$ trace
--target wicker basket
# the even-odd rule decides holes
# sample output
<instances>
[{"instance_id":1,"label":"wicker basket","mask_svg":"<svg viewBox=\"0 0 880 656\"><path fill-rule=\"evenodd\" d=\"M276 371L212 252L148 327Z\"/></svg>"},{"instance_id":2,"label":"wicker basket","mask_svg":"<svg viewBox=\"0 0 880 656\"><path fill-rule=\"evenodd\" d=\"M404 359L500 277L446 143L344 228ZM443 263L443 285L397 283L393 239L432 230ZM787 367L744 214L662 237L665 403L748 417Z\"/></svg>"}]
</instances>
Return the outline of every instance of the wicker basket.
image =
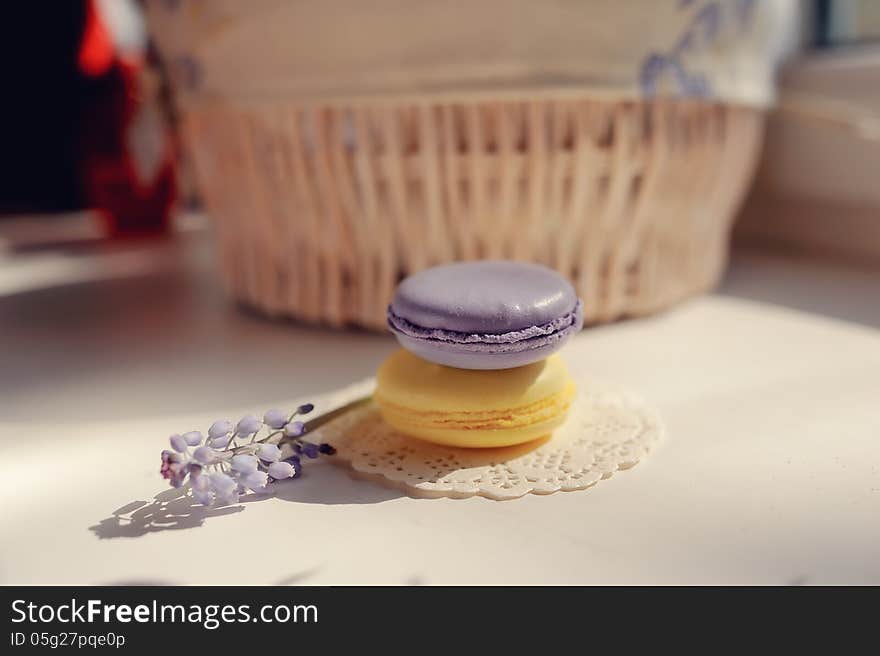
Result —
<instances>
[{"instance_id":1,"label":"wicker basket","mask_svg":"<svg viewBox=\"0 0 880 656\"><path fill-rule=\"evenodd\" d=\"M688 101L612 102L566 97L540 100L304 107L278 105L251 108L211 107L189 113L188 134L201 186L218 233L227 288L237 298L272 315L291 315L310 321L384 327L386 306L397 282L405 275L431 265L460 259L507 258L541 262L562 272L574 282L584 302L586 321L593 323L652 312L714 285L724 267L730 223L754 168L763 120L759 110Z\"/></svg>"},{"instance_id":2,"label":"wicker basket","mask_svg":"<svg viewBox=\"0 0 880 656\"><path fill-rule=\"evenodd\" d=\"M584 301L586 322L597 323L652 312L714 285L724 268L730 225L752 173L761 140L764 107L772 96L772 42L789 0L747 5L763 14L748 24L737 8L746 4L717 5L614 1L546 3L538 12L525 0L419 3L353 0L239 3L228 1L152 7L153 31L178 80L187 140L201 190L215 224L225 282L232 296L269 314L337 325L385 326L385 308L399 279L424 267L459 259L506 258L542 262L570 277ZM674 86L710 78L717 101L686 99L691 90L677 87L663 99L640 99L647 91L638 74L657 63L674 66L666 80ZM645 11L657 17L654 29L645 32Z\"/></svg>"}]
</instances>

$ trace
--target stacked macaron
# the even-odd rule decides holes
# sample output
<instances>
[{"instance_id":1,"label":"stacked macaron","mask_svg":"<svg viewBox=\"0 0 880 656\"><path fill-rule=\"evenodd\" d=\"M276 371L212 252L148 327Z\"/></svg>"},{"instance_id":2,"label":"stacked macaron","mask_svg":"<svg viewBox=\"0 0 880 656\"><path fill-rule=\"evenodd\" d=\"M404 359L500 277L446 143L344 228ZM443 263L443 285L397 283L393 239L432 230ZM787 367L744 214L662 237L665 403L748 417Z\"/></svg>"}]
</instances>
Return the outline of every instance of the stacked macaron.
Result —
<instances>
[{"instance_id":1,"label":"stacked macaron","mask_svg":"<svg viewBox=\"0 0 880 656\"><path fill-rule=\"evenodd\" d=\"M405 434L431 442L464 447L499 447L523 443L548 435L563 422L574 394L574 385L557 351L583 324L582 306L571 285L554 271L537 265L504 261L479 261L440 266L412 275L400 284L388 310L388 325L404 348L391 355L379 368L375 398L385 421Z\"/></svg>"}]
</instances>

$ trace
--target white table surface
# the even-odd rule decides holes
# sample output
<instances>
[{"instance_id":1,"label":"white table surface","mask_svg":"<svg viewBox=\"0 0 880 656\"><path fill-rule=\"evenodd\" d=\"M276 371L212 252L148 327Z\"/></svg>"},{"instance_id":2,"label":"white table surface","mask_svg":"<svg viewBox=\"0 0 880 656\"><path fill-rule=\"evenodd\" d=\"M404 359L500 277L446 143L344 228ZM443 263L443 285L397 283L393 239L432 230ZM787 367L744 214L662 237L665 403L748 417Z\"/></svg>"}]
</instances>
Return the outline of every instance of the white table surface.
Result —
<instances>
[{"instance_id":1,"label":"white table surface","mask_svg":"<svg viewBox=\"0 0 880 656\"><path fill-rule=\"evenodd\" d=\"M312 463L302 479L281 484L277 497L212 511L173 501L157 517L154 496L168 489L158 475L159 455L169 433L204 427L212 420L289 404L366 377L395 346L389 336L325 330L265 320L231 306L215 284L209 247L202 234L190 231L173 243L29 248L0 254L0 583L301 583L305 584L498 583L880 583L880 272L877 268L811 263L797 257L738 255L721 291L652 318L584 331L566 350L572 367L628 386L656 405L666 420L669 437L645 462L586 491L494 503L485 499L421 500L350 477L340 468Z\"/></svg>"}]
</instances>

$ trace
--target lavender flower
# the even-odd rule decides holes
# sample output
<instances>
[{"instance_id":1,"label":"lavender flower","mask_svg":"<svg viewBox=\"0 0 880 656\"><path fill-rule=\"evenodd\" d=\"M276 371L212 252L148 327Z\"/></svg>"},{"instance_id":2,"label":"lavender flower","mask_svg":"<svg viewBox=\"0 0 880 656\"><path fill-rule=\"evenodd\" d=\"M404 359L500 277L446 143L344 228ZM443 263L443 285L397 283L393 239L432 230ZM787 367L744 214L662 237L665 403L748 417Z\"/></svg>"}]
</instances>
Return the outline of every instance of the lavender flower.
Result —
<instances>
[{"instance_id":1,"label":"lavender flower","mask_svg":"<svg viewBox=\"0 0 880 656\"><path fill-rule=\"evenodd\" d=\"M200 464L205 465L213 464L217 459L217 451L208 446L200 446L193 452L193 459Z\"/></svg>"},{"instance_id":2,"label":"lavender flower","mask_svg":"<svg viewBox=\"0 0 880 656\"><path fill-rule=\"evenodd\" d=\"M278 409L273 409L266 412L263 419L264 423L274 429L281 429L288 421L288 414Z\"/></svg>"},{"instance_id":3,"label":"lavender flower","mask_svg":"<svg viewBox=\"0 0 880 656\"><path fill-rule=\"evenodd\" d=\"M186 452L187 448L187 444L184 438L180 434L177 434L170 436L169 441L172 448L176 451L180 453Z\"/></svg>"},{"instance_id":4,"label":"lavender flower","mask_svg":"<svg viewBox=\"0 0 880 656\"><path fill-rule=\"evenodd\" d=\"M215 497L213 491L209 489L207 490L198 490L192 489L192 495L194 500L204 506L210 506L213 504Z\"/></svg>"},{"instance_id":5,"label":"lavender flower","mask_svg":"<svg viewBox=\"0 0 880 656\"><path fill-rule=\"evenodd\" d=\"M284 426L284 434L289 437L298 437L305 433L305 426L303 422L299 421L292 421Z\"/></svg>"},{"instance_id":6,"label":"lavender flower","mask_svg":"<svg viewBox=\"0 0 880 656\"><path fill-rule=\"evenodd\" d=\"M200 431L189 431L191 432L183 433L182 437L188 446L198 446L203 442L204 438Z\"/></svg>"},{"instance_id":7,"label":"lavender flower","mask_svg":"<svg viewBox=\"0 0 880 656\"><path fill-rule=\"evenodd\" d=\"M231 422L227 420L218 420L211 425L208 431L208 436L211 438L226 437L232 432L233 426Z\"/></svg>"},{"instance_id":8,"label":"lavender flower","mask_svg":"<svg viewBox=\"0 0 880 656\"><path fill-rule=\"evenodd\" d=\"M182 485L187 473L185 467L182 456L178 453L166 450L163 450L161 454L161 463L160 474L166 479L170 481L170 485L176 488Z\"/></svg>"},{"instance_id":9,"label":"lavender flower","mask_svg":"<svg viewBox=\"0 0 880 656\"><path fill-rule=\"evenodd\" d=\"M225 473L221 472L212 472L209 476L210 481L215 492L219 495L228 495L237 490L237 482L232 477Z\"/></svg>"},{"instance_id":10,"label":"lavender flower","mask_svg":"<svg viewBox=\"0 0 880 656\"><path fill-rule=\"evenodd\" d=\"M266 490L269 482L269 476L267 472L261 471L253 471L245 476L243 480L244 486L258 493Z\"/></svg>"},{"instance_id":11,"label":"lavender flower","mask_svg":"<svg viewBox=\"0 0 880 656\"><path fill-rule=\"evenodd\" d=\"M262 422L255 415L247 415L241 419L236 426L235 431L235 436L248 436L257 433L262 426Z\"/></svg>"},{"instance_id":12,"label":"lavender flower","mask_svg":"<svg viewBox=\"0 0 880 656\"><path fill-rule=\"evenodd\" d=\"M160 474L174 487L181 487L187 484L194 501L205 506L238 503L239 495L250 491L260 494L270 492L273 481L299 477L302 472L301 454L310 459L335 454L335 449L327 443L315 444L301 439L307 429L305 424L294 417L313 412L314 404L303 404L290 414L276 409L268 410L261 421L256 415L246 415L235 426L228 420L216 420L205 434L197 430L169 437L171 449L162 450ZM242 444L242 438L250 437L250 442ZM289 457L283 458L286 449Z\"/></svg>"},{"instance_id":13,"label":"lavender flower","mask_svg":"<svg viewBox=\"0 0 880 656\"><path fill-rule=\"evenodd\" d=\"M195 475L191 475L190 481L192 490L202 492L208 492L212 490L212 485L210 477L211 476L199 474Z\"/></svg>"},{"instance_id":14,"label":"lavender flower","mask_svg":"<svg viewBox=\"0 0 880 656\"><path fill-rule=\"evenodd\" d=\"M271 444L262 444L257 451L257 455L262 461L271 463L281 459L281 451L277 445Z\"/></svg>"},{"instance_id":15,"label":"lavender flower","mask_svg":"<svg viewBox=\"0 0 880 656\"><path fill-rule=\"evenodd\" d=\"M296 470L294 466L287 462L282 461L280 462L275 462L270 465L268 469L268 475L276 480L290 478L296 474Z\"/></svg>"},{"instance_id":16,"label":"lavender flower","mask_svg":"<svg viewBox=\"0 0 880 656\"><path fill-rule=\"evenodd\" d=\"M232 470L241 474L248 474L257 471L259 462L256 457L252 455L234 455L230 461Z\"/></svg>"}]
</instances>

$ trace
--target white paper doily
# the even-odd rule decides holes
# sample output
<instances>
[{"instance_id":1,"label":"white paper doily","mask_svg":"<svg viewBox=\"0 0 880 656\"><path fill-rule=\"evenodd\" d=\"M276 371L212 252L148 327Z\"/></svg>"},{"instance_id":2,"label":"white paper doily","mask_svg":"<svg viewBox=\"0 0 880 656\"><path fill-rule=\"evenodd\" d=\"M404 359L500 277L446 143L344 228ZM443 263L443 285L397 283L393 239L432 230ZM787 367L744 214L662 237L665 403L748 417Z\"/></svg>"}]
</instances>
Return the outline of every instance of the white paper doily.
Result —
<instances>
[{"instance_id":1,"label":"white paper doily","mask_svg":"<svg viewBox=\"0 0 880 656\"><path fill-rule=\"evenodd\" d=\"M373 402L352 409L310 433L310 441L331 443L338 450L333 460L347 465L357 474L403 490L412 496L461 498L479 496L497 500L515 499L529 493L539 494L586 489L619 470L627 469L639 462L662 437L663 427L658 414L639 400L621 389L589 379L578 383L579 393L566 421L550 438L542 443L492 449L466 449L435 445L404 436L383 422ZM322 400L322 410L340 406L371 393L374 380L367 380Z\"/></svg>"}]
</instances>

